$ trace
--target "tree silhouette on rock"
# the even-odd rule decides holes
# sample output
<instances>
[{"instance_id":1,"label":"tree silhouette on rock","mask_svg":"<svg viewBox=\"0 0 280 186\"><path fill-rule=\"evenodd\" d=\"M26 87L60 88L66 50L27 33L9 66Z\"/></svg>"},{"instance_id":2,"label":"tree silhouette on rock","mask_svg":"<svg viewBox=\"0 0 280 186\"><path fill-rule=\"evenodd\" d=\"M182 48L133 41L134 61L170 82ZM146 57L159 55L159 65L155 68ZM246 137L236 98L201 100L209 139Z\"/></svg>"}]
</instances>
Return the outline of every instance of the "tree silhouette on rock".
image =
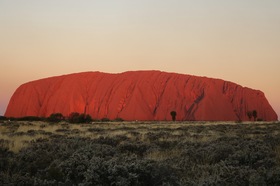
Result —
<instances>
[{"instance_id":1,"label":"tree silhouette on rock","mask_svg":"<svg viewBox=\"0 0 280 186\"><path fill-rule=\"evenodd\" d=\"M247 114L248 117L251 122L251 119L253 115L252 111L248 111Z\"/></svg>"},{"instance_id":2,"label":"tree silhouette on rock","mask_svg":"<svg viewBox=\"0 0 280 186\"><path fill-rule=\"evenodd\" d=\"M177 115L176 111L171 111L170 114L172 118L173 121L177 120L176 119L176 115Z\"/></svg>"},{"instance_id":3,"label":"tree silhouette on rock","mask_svg":"<svg viewBox=\"0 0 280 186\"><path fill-rule=\"evenodd\" d=\"M91 116L87 114L88 115L84 114L81 114L77 112L73 112L69 115L68 120L70 123L88 123L92 121L92 120Z\"/></svg>"},{"instance_id":4,"label":"tree silhouette on rock","mask_svg":"<svg viewBox=\"0 0 280 186\"><path fill-rule=\"evenodd\" d=\"M65 119L63 115L60 113L54 113L50 115L47 119L48 121L53 122L59 122Z\"/></svg>"},{"instance_id":5,"label":"tree silhouette on rock","mask_svg":"<svg viewBox=\"0 0 280 186\"><path fill-rule=\"evenodd\" d=\"M252 111L252 116L254 117L254 121L256 121L257 117L257 111L255 110Z\"/></svg>"}]
</instances>

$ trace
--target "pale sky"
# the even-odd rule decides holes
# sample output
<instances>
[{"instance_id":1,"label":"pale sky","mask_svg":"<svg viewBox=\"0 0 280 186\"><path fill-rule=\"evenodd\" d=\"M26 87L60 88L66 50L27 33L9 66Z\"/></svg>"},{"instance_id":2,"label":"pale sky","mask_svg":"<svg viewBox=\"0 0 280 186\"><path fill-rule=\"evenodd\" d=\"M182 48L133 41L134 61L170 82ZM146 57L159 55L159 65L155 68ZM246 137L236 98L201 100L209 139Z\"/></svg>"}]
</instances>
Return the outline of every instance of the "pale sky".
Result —
<instances>
[{"instance_id":1,"label":"pale sky","mask_svg":"<svg viewBox=\"0 0 280 186\"><path fill-rule=\"evenodd\" d=\"M135 70L157 70L217 78L234 82L244 86L263 91L279 117L280 110L280 1L274 0L191 0L102 0L98 1L90 0L77 1L71 0L0 0L0 63L1 67L0 80L0 115L3 115L10 98L18 86L26 82L47 77L86 71L100 71L114 73Z\"/></svg>"}]
</instances>

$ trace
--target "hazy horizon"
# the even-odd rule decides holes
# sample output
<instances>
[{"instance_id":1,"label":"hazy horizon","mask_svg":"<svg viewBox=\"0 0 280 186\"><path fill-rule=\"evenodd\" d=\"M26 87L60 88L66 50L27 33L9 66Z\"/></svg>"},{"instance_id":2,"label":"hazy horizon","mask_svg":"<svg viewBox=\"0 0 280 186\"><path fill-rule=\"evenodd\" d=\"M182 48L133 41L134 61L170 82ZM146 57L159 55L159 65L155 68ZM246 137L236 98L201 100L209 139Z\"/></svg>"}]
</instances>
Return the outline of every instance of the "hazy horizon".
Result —
<instances>
[{"instance_id":1,"label":"hazy horizon","mask_svg":"<svg viewBox=\"0 0 280 186\"><path fill-rule=\"evenodd\" d=\"M10 98L17 87L26 82L53 76L88 71L98 71L112 73L140 70L156 70L216 78L236 83L242 86L262 91L275 111L280 115L280 88L279 83L280 55L279 51L280 45L280 1L268 0L269 1L251 0L224 1L220 0L207 1L203 0L193 1L170 1L164 0L146 1L130 1L126 0L116 1L111 0L103 1L83 1L63 0L53 1L17 0L13 1L3 0L0 3L0 21L1 25L0 34L0 58L2 70L0 76L0 115L3 115Z\"/></svg>"}]
</instances>

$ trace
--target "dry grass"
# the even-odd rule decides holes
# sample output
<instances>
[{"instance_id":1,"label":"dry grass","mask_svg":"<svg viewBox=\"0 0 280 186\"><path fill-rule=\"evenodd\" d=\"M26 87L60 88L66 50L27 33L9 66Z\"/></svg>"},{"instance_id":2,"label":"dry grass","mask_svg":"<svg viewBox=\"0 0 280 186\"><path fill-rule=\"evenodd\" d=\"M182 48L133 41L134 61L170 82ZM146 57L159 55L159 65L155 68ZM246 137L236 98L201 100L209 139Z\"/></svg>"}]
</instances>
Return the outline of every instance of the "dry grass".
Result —
<instances>
[{"instance_id":1,"label":"dry grass","mask_svg":"<svg viewBox=\"0 0 280 186\"><path fill-rule=\"evenodd\" d=\"M149 185L201 185L279 185L280 149L280 123L258 123L248 122L244 123L226 122L113 122L104 123L98 122L90 124L69 124L64 122L52 124L44 122L0 122L0 147L2 155L1 165L6 165L1 169L5 170L0 175L0 180L8 180L5 182L23 186L22 180L29 185L34 185L34 180L41 180L38 185L46 185L52 183L67 185L76 183L77 179L70 171L83 177L90 175L96 175L93 179L106 177L113 172L116 180L124 180L131 185L136 185L143 182L127 182L135 180L135 175L144 178L143 183L146 183L147 175L156 181ZM112 179L105 183L103 179L99 185L111 185ZM82 180L82 184L89 185L88 180ZM160 179L170 181L159 184ZM37 140L42 137L45 140ZM59 180L55 180L59 174Z\"/></svg>"},{"instance_id":2,"label":"dry grass","mask_svg":"<svg viewBox=\"0 0 280 186\"><path fill-rule=\"evenodd\" d=\"M125 136L130 139L140 141L147 143L151 143L150 133L160 136L156 140L170 142L174 141L205 142L213 141L223 136L232 137L237 137L240 133L234 129L229 129L225 126L237 126L245 128L252 128L256 131L267 130L274 126L266 125L274 123L262 122L255 124L252 122L245 122L241 124L234 122L157 122L115 122L103 123L81 124L70 124L63 122L56 124L51 124L39 121L33 122L6 122L0 123L0 139L6 140L6 144L9 150L16 152L25 147L33 140L36 140L40 138L48 138L48 134L55 134L64 135L70 137L77 136L86 138L95 139L102 137L106 137L113 138L117 136ZM168 156L178 154L175 149L172 155L173 151L163 152L151 152L147 156L152 159L157 158L163 159ZM255 138L262 134L254 133L247 133L243 135L248 138ZM272 131L272 135L278 135L279 131L277 130ZM276 149L276 153L280 156L280 147ZM33 135L29 135L32 130L35 134ZM42 135L39 131L43 131L46 133Z\"/></svg>"},{"instance_id":3,"label":"dry grass","mask_svg":"<svg viewBox=\"0 0 280 186\"><path fill-rule=\"evenodd\" d=\"M23 148L28 146L31 141L34 141L40 138L46 138L47 136L38 134L40 135L30 136L25 135L19 136L13 136L1 135L0 138L7 141L7 146L9 150L16 153L20 151Z\"/></svg>"}]
</instances>

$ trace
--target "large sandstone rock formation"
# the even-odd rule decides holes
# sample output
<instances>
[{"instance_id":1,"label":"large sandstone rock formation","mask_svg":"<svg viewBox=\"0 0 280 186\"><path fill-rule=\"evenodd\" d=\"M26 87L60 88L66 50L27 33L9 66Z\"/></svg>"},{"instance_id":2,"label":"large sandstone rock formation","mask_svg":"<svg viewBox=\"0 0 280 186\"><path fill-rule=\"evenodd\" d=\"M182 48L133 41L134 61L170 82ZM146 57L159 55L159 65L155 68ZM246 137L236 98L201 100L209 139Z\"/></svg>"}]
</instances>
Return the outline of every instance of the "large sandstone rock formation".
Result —
<instances>
[{"instance_id":1,"label":"large sandstone rock formation","mask_svg":"<svg viewBox=\"0 0 280 186\"><path fill-rule=\"evenodd\" d=\"M240 120L248 120L247 111L256 110L258 114L258 117L268 121L273 120L277 120L277 115L270 105L262 92L241 86L234 83L216 79L156 71L134 71L117 74L112 74L97 72L88 72L52 77L31 82L22 85L16 90L9 103L5 116L9 117L40 116L46 117L53 113L60 112L66 117L72 112L76 112L89 114L94 118L110 118L108 119L122 118L126 120L171 120L170 111L177 111L177 120L229 120L233 121Z\"/></svg>"}]
</instances>

